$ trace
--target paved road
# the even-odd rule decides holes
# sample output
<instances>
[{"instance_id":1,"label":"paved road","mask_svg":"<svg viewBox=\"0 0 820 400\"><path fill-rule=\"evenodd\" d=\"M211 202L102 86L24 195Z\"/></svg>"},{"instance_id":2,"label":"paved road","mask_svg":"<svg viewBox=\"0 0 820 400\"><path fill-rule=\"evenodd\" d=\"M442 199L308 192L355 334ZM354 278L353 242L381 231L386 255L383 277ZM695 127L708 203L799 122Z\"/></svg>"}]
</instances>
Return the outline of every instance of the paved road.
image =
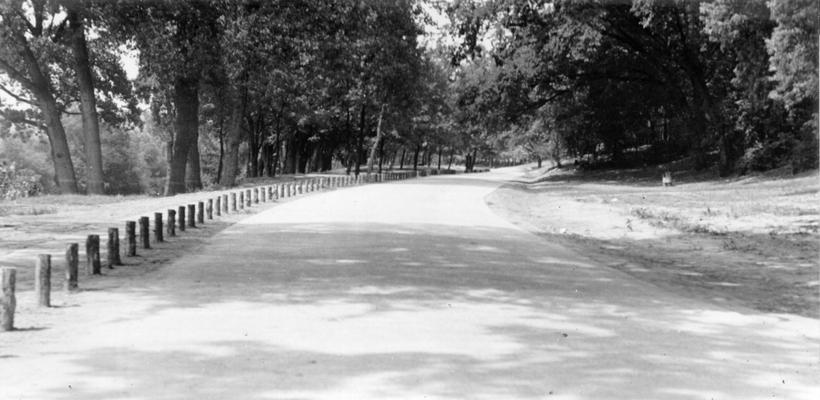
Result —
<instances>
[{"instance_id":1,"label":"paved road","mask_svg":"<svg viewBox=\"0 0 820 400\"><path fill-rule=\"evenodd\" d=\"M491 212L482 201L508 174L432 178L338 190L289 202L249 218L215 236L196 253L130 285L116 290L76 294L77 307L57 311L75 316L73 322L26 334L26 343L16 343L5 333L0 340L0 399L616 399L817 399L819 349L817 320L730 310L673 295L619 273L590 263L586 258L518 229Z\"/></svg>"}]
</instances>

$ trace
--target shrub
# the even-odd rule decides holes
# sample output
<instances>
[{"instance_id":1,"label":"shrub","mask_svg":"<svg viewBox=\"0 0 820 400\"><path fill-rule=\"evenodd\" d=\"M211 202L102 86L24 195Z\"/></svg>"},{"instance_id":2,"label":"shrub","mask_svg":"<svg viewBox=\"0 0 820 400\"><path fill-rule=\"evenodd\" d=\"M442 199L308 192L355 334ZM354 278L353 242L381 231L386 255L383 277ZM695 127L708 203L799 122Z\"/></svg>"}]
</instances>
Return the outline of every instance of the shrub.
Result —
<instances>
[{"instance_id":1,"label":"shrub","mask_svg":"<svg viewBox=\"0 0 820 400\"><path fill-rule=\"evenodd\" d=\"M49 157L50 152L47 140L43 134L38 132L28 132L25 136L16 132L0 138L0 157L6 170L13 166L15 179L24 179L34 181L37 188L36 193L52 193L55 189L55 184L53 178L53 166ZM11 179L11 172L6 171L7 179Z\"/></svg>"},{"instance_id":2,"label":"shrub","mask_svg":"<svg viewBox=\"0 0 820 400\"><path fill-rule=\"evenodd\" d=\"M0 161L0 199L9 200L36 195L42 191L42 187L39 183L40 177L37 173L29 169L18 169L14 162L8 163L4 161Z\"/></svg>"}]
</instances>

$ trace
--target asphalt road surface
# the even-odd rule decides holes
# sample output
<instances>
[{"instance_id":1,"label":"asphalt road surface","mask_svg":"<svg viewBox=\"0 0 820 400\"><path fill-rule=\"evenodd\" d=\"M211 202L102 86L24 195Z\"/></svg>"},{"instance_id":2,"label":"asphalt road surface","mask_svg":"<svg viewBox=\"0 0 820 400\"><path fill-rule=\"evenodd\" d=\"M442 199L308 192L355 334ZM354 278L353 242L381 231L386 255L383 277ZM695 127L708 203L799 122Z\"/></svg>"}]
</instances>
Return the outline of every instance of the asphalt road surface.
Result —
<instances>
[{"instance_id":1,"label":"asphalt road surface","mask_svg":"<svg viewBox=\"0 0 820 400\"><path fill-rule=\"evenodd\" d=\"M513 226L490 211L482 199L517 171L509 168L499 173L433 177L330 191L283 204L252 216L212 237L194 253L116 290L88 291L72 296L72 307L57 311L71 316L66 322L29 332L0 333L0 399L644 399L820 399L820 328L817 320L720 307L670 293L593 263L584 257Z\"/></svg>"}]
</instances>

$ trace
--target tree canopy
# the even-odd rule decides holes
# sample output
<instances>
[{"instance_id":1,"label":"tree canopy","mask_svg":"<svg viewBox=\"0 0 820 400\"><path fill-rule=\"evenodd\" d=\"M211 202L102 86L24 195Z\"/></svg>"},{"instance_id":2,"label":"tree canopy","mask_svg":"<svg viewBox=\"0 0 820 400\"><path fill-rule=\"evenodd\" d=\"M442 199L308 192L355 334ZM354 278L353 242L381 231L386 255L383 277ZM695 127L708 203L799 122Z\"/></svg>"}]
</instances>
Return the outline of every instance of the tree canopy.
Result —
<instances>
[{"instance_id":1,"label":"tree canopy","mask_svg":"<svg viewBox=\"0 0 820 400\"><path fill-rule=\"evenodd\" d=\"M468 167L506 157L549 158L559 162L568 156L585 163L621 166L654 164L687 158L699 169L714 166L723 174L791 165L795 171L817 167L818 97L818 5L812 0L701 0L567 1L461 0L447 3L421 0L8 0L0 5L0 117L5 137L46 137L57 189L62 192L113 193L120 171L150 164L150 181L163 180L163 193L171 195L212 185L233 186L242 178L342 169L348 173L395 167L441 164L445 153L448 168L456 158ZM442 15L449 19L449 30L433 47L424 36ZM105 154L126 154L125 145L139 149L140 156L129 165L115 164ZM138 76L127 79L123 59L137 59Z\"/></svg>"},{"instance_id":2,"label":"tree canopy","mask_svg":"<svg viewBox=\"0 0 820 400\"><path fill-rule=\"evenodd\" d=\"M565 154L605 159L613 165L625 165L631 162L654 163L690 155L698 168L716 164L723 175L750 168L767 169L791 162L795 170L817 167L818 3L798 0L754 1L715 0L711 1L533 1L457 1L447 10L454 21L453 30L461 39L452 60L464 70L459 99L468 120L480 120L482 125L511 136L540 155L564 148L551 156L558 158ZM531 145L533 140L548 146L540 148Z\"/></svg>"}]
</instances>

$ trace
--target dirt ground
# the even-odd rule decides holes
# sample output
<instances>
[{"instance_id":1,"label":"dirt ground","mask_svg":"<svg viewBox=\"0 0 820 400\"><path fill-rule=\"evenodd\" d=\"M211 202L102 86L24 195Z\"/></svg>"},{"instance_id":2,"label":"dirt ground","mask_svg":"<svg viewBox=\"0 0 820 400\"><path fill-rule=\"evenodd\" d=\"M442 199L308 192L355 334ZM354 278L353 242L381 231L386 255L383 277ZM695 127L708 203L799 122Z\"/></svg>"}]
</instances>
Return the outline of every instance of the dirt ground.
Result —
<instances>
[{"instance_id":1,"label":"dirt ground","mask_svg":"<svg viewBox=\"0 0 820 400\"><path fill-rule=\"evenodd\" d=\"M549 241L566 245L608 266L670 290L733 307L745 307L773 313L789 313L816 318L820 317L820 194L820 182L816 171L794 177L784 171L775 171L766 175L728 179L706 179L696 176L676 176L677 185L662 188L659 174L652 171L625 171L579 172L573 168L555 169L531 169L523 181L506 185L485 198L494 211Z\"/></svg>"}]
</instances>

